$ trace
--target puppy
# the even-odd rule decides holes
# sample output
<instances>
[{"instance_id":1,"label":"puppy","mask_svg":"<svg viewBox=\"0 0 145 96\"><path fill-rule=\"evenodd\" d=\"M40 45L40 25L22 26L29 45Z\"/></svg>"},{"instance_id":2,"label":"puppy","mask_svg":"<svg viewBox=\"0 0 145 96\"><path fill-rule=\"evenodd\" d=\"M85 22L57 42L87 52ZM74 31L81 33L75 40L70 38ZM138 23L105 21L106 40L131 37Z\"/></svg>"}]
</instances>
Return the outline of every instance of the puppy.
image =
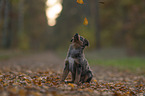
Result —
<instances>
[{"instance_id":1,"label":"puppy","mask_svg":"<svg viewBox=\"0 0 145 96\"><path fill-rule=\"evenodd\" d=\"M85 57L84 55L84 51L85 47L89 45L89 44L88 40L84 38L76 33L73 37L71 41L72 43L70 45L67 56L65 62L65 68L64 68L62 77L61 81L65 81L65 80L69 72L71 72L72 76L72 81L66 81L68 83L74 83L79 84L80 82L82 83L86 82L90 82L92 78L93 77L92 72L89 66L88 62Z\"/></svg>"}]
</instances>

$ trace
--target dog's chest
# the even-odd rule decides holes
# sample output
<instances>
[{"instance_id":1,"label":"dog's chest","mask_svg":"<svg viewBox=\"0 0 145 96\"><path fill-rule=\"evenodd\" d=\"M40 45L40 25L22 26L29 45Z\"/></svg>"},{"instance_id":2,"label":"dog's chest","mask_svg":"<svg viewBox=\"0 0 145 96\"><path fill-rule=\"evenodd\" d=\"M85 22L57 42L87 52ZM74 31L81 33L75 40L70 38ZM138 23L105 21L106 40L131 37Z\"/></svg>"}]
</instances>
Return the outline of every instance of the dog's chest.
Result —
<instances>
[{"instance_id":1,"label":"dog's chest","mask_svg":"<svg viewBox=\"0 0 145 96\"><path fill-rule=\"evenodd\" d=\"M81 57L81 53L82 55L81 50L77 49L71 49L70 52L70 56L73 58L77 58Z\"/></svg>"},{"instance_id":2,"label":"dog's chest","mask_svg":"<svg viewBox=\"0 0 145 96\"><path fill-rule=\"evenodd\" d=\"M69 65L69 70L72 72L74 72L74 60L75 62L74 58L70 57L68 57Z\"/></svg>"}]
</instances>

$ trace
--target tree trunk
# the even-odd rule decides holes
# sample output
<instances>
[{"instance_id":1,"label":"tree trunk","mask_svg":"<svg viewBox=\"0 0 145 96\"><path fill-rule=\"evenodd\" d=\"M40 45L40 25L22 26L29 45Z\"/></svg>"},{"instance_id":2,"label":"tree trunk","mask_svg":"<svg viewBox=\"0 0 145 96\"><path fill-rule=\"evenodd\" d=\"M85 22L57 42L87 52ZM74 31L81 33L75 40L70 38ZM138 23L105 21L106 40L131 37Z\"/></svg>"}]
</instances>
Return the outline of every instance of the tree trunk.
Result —
<instances>
[{"instance_id":1,"label":"tree trunk","mask_svg":"<svg viewBox=\"0 0 145 96\"><path fill-rule=\"evenodd\" d=\"M4 30L2 36L3 34L2 38L3 38L2 44L4 48L8 48L8 43L7 36L8 32L9 20L9 0L5 0L5 4L4 17Z\"/></svg>"},{"instance_id":2,"label":"tree trunk","mask_svg":"<svg viewBox=\"0 0 145 96\"><path fill-rule=\"evenodd\" d=\"M18 38L18 47L21 49L27 49L25 44L27 43L25 41L26 37L25 39L24 26L24 0L19 0L18 9L18 36L17 34Z\"/></svg>"},{"instance_id":3,"label":"tree trunk","mask_svg":"<svg viewBox=\"0 0 145 96\"><path fill-rule=\"evenodd\" d=\"M3 24L1 17L2 19L2 12L4 1L5 0L0 0L0 37L1 41L0 39L0 47L4 46L3 45L2 41L4 41L2 39L4 38L1 38L1 37L2 33L1 34L2 30L2 22Z\"/></svg>"},{"instance_id":4,"label":"tree trunk","mask_svg":"<svg viewBox=\"0 0 145 96\"><path fill-rule=\"evenodd\" d=\"M9 1L9 16L8 27L7 31L8 29L7 40L7 48L11 48L12 40L12 36L13 38L12 33L12 19L11 15L12 11L12 1Z\"/></svg>"},{"instance_id":5,"label":"tree trunk","mask_svg":"<svg viewBox=\"0 0 145 96\"><path fill-rule=\"evenodd\" d=\"M4 0L0 0L0 24L1 22L2 11L3 3L4 5Z\"/></svg>"},{"instance_id":6,"label":"tree trunk","mask_svg":"<svg viewBox=\"0 0 145 96\"><path fill-rule=\"evenodd\" d=\"M23 11L24 5L24 0L19 0L19 5L18 9L19 7L18 18L18 36L21 36L23 32L24 28L24 9Z\"/></svg>"},{"instance_id":7,"label":"tree trunk","mask_svg":"<svg viewBox=\"0 0 145 96\"><path fill-rule=\"evenodd\" d=\"M96 29L96 42L97 40L96 44L96 48L99 49L101 48L101 37L100 30L99 17L99 1L97 0L96 5L96 18L95 19L96 23L95 21Z\"/></svg>"},{"instance_id":8,"label":"tree trunk","mask_svg":"<svg viewBox=\"0 0 145 96\"><path fill-rule=\"evenodd\" d=\"M99 17L99 1L97 0L90 0L90 8L91 12L92 24L95 29L96 37L96 48L99 49L101 48L101 37L100 30Z\"/></svg>"}]
</instances>

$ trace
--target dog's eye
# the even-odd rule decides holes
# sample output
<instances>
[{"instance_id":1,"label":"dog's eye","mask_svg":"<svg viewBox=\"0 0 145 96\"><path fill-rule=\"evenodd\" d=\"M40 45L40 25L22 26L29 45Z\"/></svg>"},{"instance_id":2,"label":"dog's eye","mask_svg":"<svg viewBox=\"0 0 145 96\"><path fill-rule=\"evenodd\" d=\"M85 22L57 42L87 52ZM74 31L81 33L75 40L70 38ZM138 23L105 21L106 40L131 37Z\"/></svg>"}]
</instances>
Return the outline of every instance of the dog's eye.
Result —
<instances>
[{"instance_id":1,"label":"dog's eye","mask_svg":"<svg viewBox=\"0 0 145 96\"><path fill-rule=\"evenodd\" d=\"M83 41L83 39L80 35L80 40Z\"/></svg>"}]
</instances>

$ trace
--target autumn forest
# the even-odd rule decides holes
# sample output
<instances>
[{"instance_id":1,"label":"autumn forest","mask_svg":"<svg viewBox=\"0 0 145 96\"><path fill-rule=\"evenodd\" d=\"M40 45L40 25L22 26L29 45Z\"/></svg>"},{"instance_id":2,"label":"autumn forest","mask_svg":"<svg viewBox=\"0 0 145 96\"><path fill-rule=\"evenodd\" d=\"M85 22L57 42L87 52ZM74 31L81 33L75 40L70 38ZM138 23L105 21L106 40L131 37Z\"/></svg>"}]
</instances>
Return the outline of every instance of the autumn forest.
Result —
<instances>
[{"instance_id":1,"label":"autumn forest","mask_svg":"<svg viewBox=\"0 0 145 96\"><path fill-rule=\"evenodd\" d=\"M145 96L145 0L76 0L0 0L0 96L82 96ZM90 67L92 69L93 77L90 83L79 83L81 84L73 83L61 82L63 70L67 67L64 61L67 59L68 47L75 42L75 33L79 33L78 40L82 40L83 44L85 39L88 40L83 52ZM71 74L68 74L66 80L72 80ZM80 39L79 36L83 36Z\"/></svg>"}]
</instances>

